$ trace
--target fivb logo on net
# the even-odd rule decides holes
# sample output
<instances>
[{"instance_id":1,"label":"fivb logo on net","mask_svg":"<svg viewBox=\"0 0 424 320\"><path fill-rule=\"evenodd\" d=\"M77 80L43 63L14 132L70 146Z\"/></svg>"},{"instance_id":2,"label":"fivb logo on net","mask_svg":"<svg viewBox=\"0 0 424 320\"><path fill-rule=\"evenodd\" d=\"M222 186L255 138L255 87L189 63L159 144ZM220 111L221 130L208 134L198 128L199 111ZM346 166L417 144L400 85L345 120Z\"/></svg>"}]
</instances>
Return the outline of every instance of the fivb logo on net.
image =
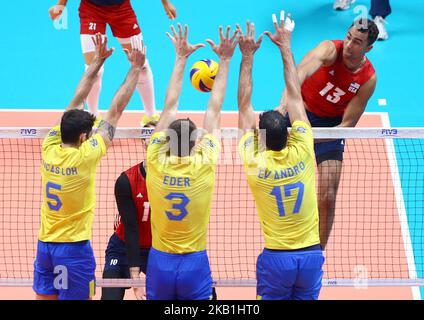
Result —
<instances>
[{"instance_id":1,"label":"fivb logo on net","mask_svg":"<svg viewBox=\"0 0 424 320\"><path fill-rule=\"evenodd\" d=\"M61 14L59 18L53 21L53 25L56 30L68 30L68 11L66 7L66 6L61 5L57 5L56 7L55 5L54 12L55 14L59 14L61 11Z\"/></svg>"}]
</instances>

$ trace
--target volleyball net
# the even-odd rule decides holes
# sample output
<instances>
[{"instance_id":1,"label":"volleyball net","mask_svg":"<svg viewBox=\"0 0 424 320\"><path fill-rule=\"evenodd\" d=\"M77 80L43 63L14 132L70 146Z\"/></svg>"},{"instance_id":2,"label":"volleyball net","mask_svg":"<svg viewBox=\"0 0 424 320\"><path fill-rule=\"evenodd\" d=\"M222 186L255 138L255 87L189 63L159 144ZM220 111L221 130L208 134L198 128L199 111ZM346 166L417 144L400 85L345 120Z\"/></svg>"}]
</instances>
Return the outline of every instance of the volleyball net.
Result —
<instances>
[{"instance_id":1,"label":"volleyball net","mask_svg":"<svg viewBox=\"0 0 424 320\"><path fill-rule=\"evenodd\" d=\"M314 129L314 136L318 139L345 138L345 149L340 186L337 194L335 219L329 242L325 252L324 286L353 286L363 281L372 286L413 286L424 285L424 129L416 128L383 129L379 128L351 128L347 129L325 128ZM40 219L40 208L42 200L42 190L40 173L42 140L49 130L45 128L0 128L0 286L32 286L33 269ZM255 286L256 259L264 247L264 243L252 195L248 187L244 170L237 151L237 129L225 128L222 132L222 149L216 172L216 186L211 212L207 247L215 286ZM114 184L121 172L145 159L145 154L140 140L141 130L131 129L118 129L112 146L98 168L96 186L97 197L92 242L97 264L96 274L98 286L121 286L135 284L129 280L101 279L105 260L104 253L110 237L113 233L117 210L114 195Z\"/></svg>"}]
</instances>

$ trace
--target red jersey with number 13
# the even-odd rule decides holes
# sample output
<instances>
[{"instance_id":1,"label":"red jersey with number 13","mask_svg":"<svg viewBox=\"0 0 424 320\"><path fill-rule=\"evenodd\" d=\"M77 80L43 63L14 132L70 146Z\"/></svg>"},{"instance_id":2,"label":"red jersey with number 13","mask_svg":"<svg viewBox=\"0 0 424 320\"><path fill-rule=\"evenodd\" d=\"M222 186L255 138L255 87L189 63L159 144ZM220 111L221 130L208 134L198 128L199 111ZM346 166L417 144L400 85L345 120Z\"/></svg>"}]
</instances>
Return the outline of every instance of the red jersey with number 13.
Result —
<instances>
[{"instance_id":1,"label":"red jersey with number 13","mask_svg":"<svg viewBox=\"0 0 424 320\"><path fill-rule=\"evenodd\" d=\"M339 40L333 40L337 50L337 57L335 62L330 66L322 66L310 77L304 81L301 89L304 102L308 110L317 116L326 118L343 116L349 102L354 98L361 86L368 82L375 73L374 68L371 63L367 58L365 63L358 71L354 72L350 71L343 63L343 41Z\"/></svg>"}]
</instances>

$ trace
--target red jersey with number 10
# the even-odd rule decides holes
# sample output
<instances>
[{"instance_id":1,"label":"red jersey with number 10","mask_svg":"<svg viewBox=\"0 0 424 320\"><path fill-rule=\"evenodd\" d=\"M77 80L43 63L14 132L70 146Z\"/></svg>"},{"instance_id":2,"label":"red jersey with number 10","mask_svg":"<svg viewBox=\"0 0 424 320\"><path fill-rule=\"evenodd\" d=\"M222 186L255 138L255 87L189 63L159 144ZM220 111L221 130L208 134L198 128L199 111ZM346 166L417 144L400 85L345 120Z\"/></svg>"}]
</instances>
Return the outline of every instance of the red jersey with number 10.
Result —
<instances>
[{"instance_id":1,"label":"red jersey with number 10","mask_svg":"<svg viewBox=\"0 0 424 320\"><path fill-rule=\"evenodd\" d=\"M127 176L130 183L131 188L132 196L137 212L137 220L139 232L139 244L141 248L150 248L152 241L151 229L150 214L150 209L147 192L146 181L140 171L140 164L137 165L125 171L126 176ZM116 235L123 241L125 241L124 224L120 219L115 229Z\"/></svg>"},{"instance_id":2,"label":"red jersey with number 10","mask_svg":"<svg viewBox=\"0 0 424 320\"><path fill-rule=\"evenodd\" d=\"M354 72L350 71L343 63L343 41L339 40L333 40L337 50L337 60L330 66L322 66L310 77L304 81L301 89L304 102L308 110L317 116L326 118L343 116L344 112L352 98L354 98L361 86L368 82L375 73L374 68L371 63L367 58L365 63L358 71Z\"/></svg>"}]
</instances>

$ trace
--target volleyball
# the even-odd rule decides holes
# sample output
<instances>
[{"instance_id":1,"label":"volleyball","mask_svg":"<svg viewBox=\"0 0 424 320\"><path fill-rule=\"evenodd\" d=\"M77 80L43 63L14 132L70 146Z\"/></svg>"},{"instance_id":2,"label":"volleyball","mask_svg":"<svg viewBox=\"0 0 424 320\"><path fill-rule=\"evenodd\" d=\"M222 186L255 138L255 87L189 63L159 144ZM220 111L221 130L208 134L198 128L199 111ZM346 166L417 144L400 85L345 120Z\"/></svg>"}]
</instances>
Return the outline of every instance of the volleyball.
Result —
<instances>
[{"instance_id":1,"label":"volleyball","mask_svg":"<svg viewBox=\"0 0 424 320\"><path fill-rule=\"evenodd\" d=\"M202 92L210 92L212 89L216 75L218 71L218 67L219 67L218 63L212 60L208 59L204 59L196 62L192 67L190 73L190 80L194 88Z\"/></svg>"}]
</instances>

